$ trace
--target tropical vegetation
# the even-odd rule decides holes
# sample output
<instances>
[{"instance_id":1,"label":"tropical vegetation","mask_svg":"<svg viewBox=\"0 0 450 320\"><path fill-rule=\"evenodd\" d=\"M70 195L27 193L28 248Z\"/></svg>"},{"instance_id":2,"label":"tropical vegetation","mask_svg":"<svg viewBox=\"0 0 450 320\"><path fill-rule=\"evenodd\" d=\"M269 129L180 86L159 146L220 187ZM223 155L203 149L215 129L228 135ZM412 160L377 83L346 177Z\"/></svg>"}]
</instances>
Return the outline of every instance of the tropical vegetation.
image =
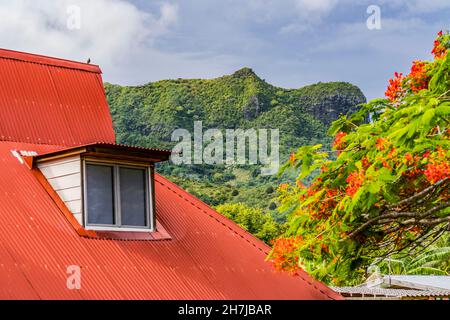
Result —
<instances>
[{"instance_id":1,"label":"tropical vegetation","mask_svg":"<svg viewBox=\"0 0 450 320\"><path fill-rule=\"evenodd\" d=\"M125 86L106 84L105 88L118 141L120 143L151 147L171 149L176 143L171 140L171 133L178 128L184 128L192 132L194 121L202 121L203 130L214 128L223 130L240 128L245 129L275 128L280 130L280 160L284 162L289 156L291 150L299 145L321 143L329 144L331 140L326 134L326 129L332 121L337 119L340 114L346 114L355 111L359 104L367 100L357 86L342 82L320 83L296 89L286 89L274 86L259 77L249 68L242 68L232 74L213 79L178 79L153 82L140 86ZM242 203L274 218L277 223L283 224L285 217L276 210L278 203L276 187L282 180L275 175L269 176L261 175L260 165L211 165L205 164L177 165L165 163L157 167L157 171L170 179L211 206ZM295 179L295 175L286 174L282 179Z\"/></svg>"},{"instance_id":2,"label":"tropical vegetation","mask_svg":"<svg viewBox=\"0 0 450 320\"><path fill-rule=\"evenodd\" d=\"M261 209L249 207L242 203L235 203L233 204L223 204L215 207L216 210L235 222L248 231L267 243L269 243L274 239L282 234L286 226L280 223L277 223L273 217L269 214L265 214Z\"/></svg>"},{"instance_id":3,"label":"tropical vegetation","mask_svg":"<svg viewBox=\"0 0 450 320\"><path fill-rule=\"evenodd\" d=\"M430 246L413 255L401 256L394 256L387 259L378 260L374 262L374 265L378 266L378 269L381 274L396 274L419 275L450 275L450 232L448 232L436 240L436 242Z\"/></svg>"},{"instance_id":4,"label":"tropical vegetation","mask_svg":"<svg viewBox=\"0 0 450 320\"><path fill-rule=\"evenodd\" d=\"M330 126L329 134L335 137L331 152L321 145L303 146L292 154L281 171L292 170L298 174L295 184L288 182L280 185L280 211L288 215L289 227L285 234L274 242L274 248L269 258L277 269L293 272L302 267L316 278L335 285L359 283L364 277L367 267L375 261L413 256L403 260L408 273L435 268L448 273L448 249L430 247L450 230L450 54L450 34L440 32L434 44L432 61L414 61L409 74L396 73L389 83L385 98L372 100L355 113L341 117ZM306 184L305 179L313 175L312 183Z\"/></svg>"}]
</instances>

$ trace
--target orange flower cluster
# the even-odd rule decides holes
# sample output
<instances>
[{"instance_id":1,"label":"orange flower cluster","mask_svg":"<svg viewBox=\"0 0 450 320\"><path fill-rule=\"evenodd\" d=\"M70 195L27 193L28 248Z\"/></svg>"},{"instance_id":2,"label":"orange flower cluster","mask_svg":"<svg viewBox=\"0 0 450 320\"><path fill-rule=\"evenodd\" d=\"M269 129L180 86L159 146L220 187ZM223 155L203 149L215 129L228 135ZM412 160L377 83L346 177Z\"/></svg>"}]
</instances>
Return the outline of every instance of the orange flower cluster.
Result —
<instances>
[{"instance_id":1,"label":"orange flower cluster","mask_svg":"<svg viewBox=\"0 0 450 320\"><path fill-rule=\"evenodd\" d=\"M407 163L411 162L414 158L413 157L410 153L406 153L404 157L406 162Z\"/></svg>"},{"instance_id":2,"label":"orange flower cluster","mask_svg":"<svg viewBox=\"0 0 450 320\"><path fill-rule=\"evenodd\" d=\"M342 139L348 134L344 132L338 132L335 137L333 144L333 147L338 150L343 149L343 145L342 147L343 142Z\"/></svg>"},{"instance_id":3,"label":"orange flower cluster","mask_svg":"<svg viewBox=\"0 0 450 320\"><path fill-rule=\"evenodd\" d=\"M365 156L362 160L362 165L364 169L367 169L371 164L367 156Z\"/></svg>"},{"instance_id":4,"label":"orange flower cluster","mask_svg":"<svg viewBox=\"0 0 450 320\"><path fill-rule=\"evenodd\" d=\"M381 157L380 159L382 162L382 166L386 168L391 170L393 169L392 165L394 165L394 166L398 164L398 161L395 147L392 147L389 152L386 158ZM388 142L384 139L380 138L379 140L381 139L384 141L380 142L379 151L381 148L381 150L385 148L387 143Z\"/></svg>"},{"instance_id":5,"label":"orange flower cluster","mask_svg":"<svg viewBox=\"0 0 450 320\"><path fill-rule=\"evenodd\" d=\"M430 161L427 165L423 173L429 182L433 184L441 180L446 178L450 178L450 164L445 158L445 154L442 149L438 149L438 152L429 157Z\"/></svg>"},{"instance_id":6,"label":"orange flower cluster","mask_svg":"<svg viewBox=\"0 0 450 320\"><path fill-rule=\"evenodd\" d=\"M425 168L424 173L428 181L432 184L433 184L445 178L450 178L450 167L449 163L444 162L442 163L432 164L428 164L426 170Z\"/></svg>"},{"instance_id":7,"label":"orange flower cluster","mask_svg":"<svg viewBox=\"0 0 450 320\"><path fill-rule=\"evenodd\" d=\"M415 60L412 65L410 74L407 77L410 88L413 92L417 92L424 89L427 89L430 78L430 76L428 76L426 72L426 68L427 64L423 61Z\"/></svg>"},{"instance_id":8,"label":"orange flower cluster","mask_svg":"<svg viewBox=\"0 0 450 320\"><path fill-rule=\"evenodd\" d=\"M392 169L392 166L385 160L382 161L382 166L388 169Z\"/></svg>"},{"instance_id":9,"label":"orange flower cluster","mask_svg":"<svg viewBox=\"0 0 450 320\"><path fill-rule=\"evenodd\" d=\"M294 273L300 269L298 262L298 258L297 251L302 240L301 236L296 236L298 237L279 238L272 242L273 248L271 255L271 262L275 269L279 271L286 271Z\"/></svg>"},{"instance_id":10,"label":"orange flower cluster","mask_svg":"<svg viewBox=\"0 0 450 320\"><path fill-rule=\"evenodd\" d=\"M386 148L387 140L383 138L378 138L376 142L376 148L378 151L382 151Z\"/></svg>"},{"instance_id":11,"label":"orange flower cluster","mask_svg":"<svg viewBox=\"0 0 450 320\"><path fill-rule=\"evenodd\" d=\"M439 59L445 56L447 52L447 50L443 43L441 42L439 38L442 37L443 33L441 30L438 34L438 40L437 38L434 42L434 46L431 52L433 55L435 59Z\"/></svg>"},{"instance_id":12,"label":"orange flower cluster","mask_svg":"<svg viewBox=\"0 0 450 320\"><path fill-rule=\"evenodd\" d=\"M364 170L360 170L362 171L355 171L350 174L347 178L346 181L348 184L346 188L346 194L350 196L352 196L356 193L363 183L364 181L365 174Z\"/></svg>"},{"instance_id":13,"label":"orange flower cluster","mask_svg":"<svg viewBox=\"0 0 450 320\"><path fill-rule=\"evenodd\" d=\"M396 154L396 148L394 147L392 147L389 152L388 154L388 158L390 159L394 159Z\"/></svg>"},{"instance_id":14,"label":"orange flower cluster","mask_svg":"<svg viewBox=\"0 0 450 320\"><path fill-rule=\"evenodd\" d=\"M403 96L405 91L402 85L404 78L402 73L395 72L394 77L394 78L389 79L389 85L386 90L385 95L391 102L396 102Z\"/></svg>"},{"instance_id":15,"label":"orange flower cluster","mask_svg":"<svg viewBox=\"0 0 450 320\"><path fill-rule=\"evenodd\" d=\"M289 158L289 162L292 164L294 164L296 160L296 157L295 153L291 153L290 157Z\"/></svg>"},{"instance_id":16,"label":"orange flower cluster","mask_svg":"<svg viewBox=\"0 0 450 320\"><path fill-rule=\"evenodd\" d=\"M399 102L409 88L413 92L417 92L424 89L427 89L431 77L427 75L427 63L425 62L416 60L414 61L409 75L404 78L402 73L395 73L393 78L389 79L389 84L385 93L386 98L393 103ZM447 51L446 45L443 41L443 32L440 31L437 38L434 43L434 47L432 53L436 59L440 59L446 55Z\"/></svg>"},{"instance_id":17,"label":"orange flower cluster","mask_svg":"<svg viewBox=\"0 0 450 320\"><path fill-rule=\"evenodd\" d=\"M329 217L332 213L333 212L333 208L337 205L337 196L340 194L338 190L328 189L327 188L325 193L326 197L327 198L318 200L310 205L309 208L310 208L311 216L312 217L319 219L325 219Z\"/></svg>"}]
</instances>

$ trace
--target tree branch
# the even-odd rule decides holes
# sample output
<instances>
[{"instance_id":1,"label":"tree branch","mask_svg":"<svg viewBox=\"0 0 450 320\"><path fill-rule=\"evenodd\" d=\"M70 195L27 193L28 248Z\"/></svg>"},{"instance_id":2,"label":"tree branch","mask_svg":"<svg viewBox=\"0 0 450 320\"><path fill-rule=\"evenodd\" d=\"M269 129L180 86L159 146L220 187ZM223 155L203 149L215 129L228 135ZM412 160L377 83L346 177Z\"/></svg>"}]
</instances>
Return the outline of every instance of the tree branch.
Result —
<instances>
[{"instance_id":1,"label":"tree branch","mask_svg":"<svg viewBox=\"0 0 450 320\"><path fill-rule=\"evenodd\" d=\"M423 219L441 210L450 206L450 202L443 202L436 206L423 213L419 212L402 212L390 211L373 218L367 221L353 231L348 237L352 237L359 233L368 227L375 224L384 224L396 221L403 225L415 224L430 225L435 225L447 221L450 217L446 217L439 219ZM399 218L413 218L403 221L398 221Z\"/></svg>"},{"instance_id":2,"label":"tree branch","mask_svg":"<svg viewBox=\"0 0 450 320\"><path fill-rule=\"evenodd\" d=\"M450 180L449 178L445 178L441 180L430 186L408 198L404 199L397 203L392 205L387 206L387 209L390 210L397 208L404 205L409 204L418 199L426 195L431 192L432 192L441 185L446 183L446 182Z\"/></svg>"}]
</instances>

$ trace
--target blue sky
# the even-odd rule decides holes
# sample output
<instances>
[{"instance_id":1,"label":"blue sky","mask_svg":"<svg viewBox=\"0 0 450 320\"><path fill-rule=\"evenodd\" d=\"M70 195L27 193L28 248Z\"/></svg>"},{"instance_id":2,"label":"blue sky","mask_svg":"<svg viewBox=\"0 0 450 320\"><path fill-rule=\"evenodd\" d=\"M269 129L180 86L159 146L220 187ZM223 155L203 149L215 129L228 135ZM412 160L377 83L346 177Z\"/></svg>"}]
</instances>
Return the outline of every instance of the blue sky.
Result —
<instances>
[{"instance_id":1,"label":"blue sky","mask_svg":"<svg viewBox=\"0 0 450 320\"><path fill-rule=\"evenodd\" d=\"M383 95L389 77L396 71L408 72L412 59L429 59L433 40L438 30L450 28L450 0L392 0L388 1L312 0L193 0L187 1L63 0L59 1L29 0L10 1L0 0L0 47L61 57L83 61L90 57L92 62L102 67L105 81L121 84L139 84L167 78L210 78L228 74L244 66L250 67L269 83L288 88L295 88L320 81L347 81L358 85L369 99ZM369 15L366 11L369 5L378 5L381 11L381 30L369 30L365 24ZM74 16L70 8L75 5L79 10L79 25L75 28L67 28L67 20Z\"/></svg>"}]
</instances>

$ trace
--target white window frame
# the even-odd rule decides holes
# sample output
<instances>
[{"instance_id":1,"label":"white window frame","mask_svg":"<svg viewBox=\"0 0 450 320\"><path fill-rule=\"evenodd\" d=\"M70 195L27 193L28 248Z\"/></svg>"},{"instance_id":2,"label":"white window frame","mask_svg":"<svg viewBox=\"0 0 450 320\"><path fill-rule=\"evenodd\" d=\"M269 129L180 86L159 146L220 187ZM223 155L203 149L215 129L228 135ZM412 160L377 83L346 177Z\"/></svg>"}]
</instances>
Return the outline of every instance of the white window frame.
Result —
<instances>
[{"instance_id":1,"label":"white window frame","mask_svg":"<svg viewBox=\"0 0 450 320\"><path fill-rule=\"evenodd\" d=\"M152 180L152 169L150 165L136 164L127 162L113 161L102 159L82 159L82 167L83 171L82 178L82 187L83 225L86 230L109 231L145 232L155 232L153 205L153 197L154 193L152 189L153 185ZM88 187L87 184L86 167L88 164L108 166L113 167L113 181L114 201L113 206L115 225L88 224L88 218L87 191ZM120 201L120 180L119 169L122 168L132 168L145 169L146 179L146 190L145 194L146 198L146 216L147 226L121 226Z\"/></svg>"}]
</instances>

